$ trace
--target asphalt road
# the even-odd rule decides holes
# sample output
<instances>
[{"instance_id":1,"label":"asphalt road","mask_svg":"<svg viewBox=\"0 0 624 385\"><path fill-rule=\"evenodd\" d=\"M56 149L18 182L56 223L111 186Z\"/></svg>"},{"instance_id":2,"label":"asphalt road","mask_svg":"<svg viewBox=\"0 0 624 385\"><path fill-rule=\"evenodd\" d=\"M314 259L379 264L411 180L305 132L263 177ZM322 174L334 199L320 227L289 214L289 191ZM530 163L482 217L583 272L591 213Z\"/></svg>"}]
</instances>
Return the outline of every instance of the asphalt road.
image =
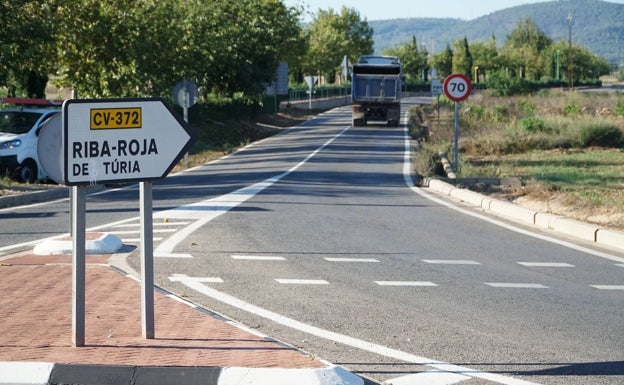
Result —
<instances>
[{"instance_id":1,"label":"asphalt road","mask_svg":"<svg viewBox=\"0 0 624 385\"><path fill-rule=\"evenodd\" d=\"M259 142L222 160L165 179L154 186L156 283L190 300L235 319L253 329L291 344L378 382L395 379L394 384L620 384L624 382L624 264L525 235L472 216L468 216L428 198L426 189L410 188L405 165L406 142L404 129L379 126L351 127L349 108L340 108L267 140ZM0 211L0 250L64 232L68 225L68 201ZM137 243L134 232L138 223L138 190L134 186L88 197L87 227L115 232L128 244ZM139 271L139 258L136 252L128 256L129 265Z\"/></svg>"}]
</instances>

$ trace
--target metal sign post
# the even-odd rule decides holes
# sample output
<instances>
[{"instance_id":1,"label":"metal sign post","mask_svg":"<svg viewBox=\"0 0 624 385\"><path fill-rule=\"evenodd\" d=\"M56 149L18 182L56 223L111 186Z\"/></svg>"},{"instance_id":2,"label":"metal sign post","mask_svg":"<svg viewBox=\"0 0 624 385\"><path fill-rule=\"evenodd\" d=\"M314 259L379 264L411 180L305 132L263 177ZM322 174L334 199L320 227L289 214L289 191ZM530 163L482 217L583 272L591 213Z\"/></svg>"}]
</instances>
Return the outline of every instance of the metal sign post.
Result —
<instances>
[{"instance_id":1,"label":"metal sign post","mask_svg":"<svg viewBox=\"0 0 624 385\"><path fill-rule=\"evenodd\" d=\"M153 269L153 225L152 214L153 210L152 191L152 182L140 182L140 211L141 225L140 230L141 246L141 280L142 288L141 293L142 315L142 336L146 339L151 339L155 338L154 313L154 295L153 282L154 278Z\"/></svg>"},{"instance_id":2,"label":"metal sign post","mask_svg":"<svg viewBox=\"0 0 624 385\"><path fill-rule=\"evenodd\" d=\"M86 200L86 196L85 187L79 186L74 186L71 190L71 227L72 249L72 346L77 347L81 347L85 345L85 278L86 272L85 249L86 237L85 233L86 223L86 216L85 212Z\"/></svg>"},{"instance_id":3,"label":"metal sign post","mask_svg":"<svg viewBox=\"0 0 624 385\"><path fill-rule=\"evenodd\" d=\"M443 85L443 89L446 96L451 100L455 102L455 123L454 146L454 164L453 166L456 172L458 171L459 163L459 103L467 98L470 94L472 90L472 86L470 81L464 74L452 74L445 79Z\"/></svg>"},{"instance_id":4,"label":"metal sign post","mask_svg":"<svg viewBox=\"0 0 624 385\"><path fill-rule=\"evenodd\" d=\"M309 91L309 110L312 110L312 95L315 82L316 84L317 76L313 76L309 75L310 76L305 76L304 79L309 88L308 93Z\"/></svg>"}]
</instances>

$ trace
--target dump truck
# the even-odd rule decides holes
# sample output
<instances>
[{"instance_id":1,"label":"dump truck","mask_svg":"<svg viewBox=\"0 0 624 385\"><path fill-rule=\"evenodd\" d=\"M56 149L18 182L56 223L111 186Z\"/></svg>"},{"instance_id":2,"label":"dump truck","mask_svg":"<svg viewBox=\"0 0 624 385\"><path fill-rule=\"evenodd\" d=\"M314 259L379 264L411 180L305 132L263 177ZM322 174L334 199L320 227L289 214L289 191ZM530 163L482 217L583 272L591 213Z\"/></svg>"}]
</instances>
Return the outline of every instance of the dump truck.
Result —
<instances>
[{"instance_id":1,"label":"dump truck","mask_svg":"<svg viewBox=\"0 0 624 385\"><path fill-rule=\"evenodd\" d=\"M402 82L402 68L398 58L391 56L361 56L352 69L352 116L353 126L363 126L370 122L384 122L389 126L398 126L400 118L400 106Z\"/></svg>"}]
</instances>

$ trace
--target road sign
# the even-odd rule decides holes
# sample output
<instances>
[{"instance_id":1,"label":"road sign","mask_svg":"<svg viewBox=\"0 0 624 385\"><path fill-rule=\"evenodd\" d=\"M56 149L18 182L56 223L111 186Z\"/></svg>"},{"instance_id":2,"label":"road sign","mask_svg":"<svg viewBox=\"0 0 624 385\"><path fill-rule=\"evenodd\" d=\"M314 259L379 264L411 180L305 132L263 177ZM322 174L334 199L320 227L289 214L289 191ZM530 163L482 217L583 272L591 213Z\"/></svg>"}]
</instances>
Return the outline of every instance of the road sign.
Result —
<instances>
[{"instance_id":1,"label":"road sign","mask_svg":"<svg viewBox=\"0 0 624 385\"><path fill-rule=\"evenodd\" d=\"M470 81L465 75L459 74L451 74L444 80L443 87L444 93L449 99L453 101L458 102L465 100L470 94L472 90L472 86Z\"/></svg>"},{"instance_id":2,"label":"road sign","mask_svg":"<svg viewBox=\"0 0 624 385\"><path fill-rule=\"evenodd\" d=\"M130 99L76 99L64 101L62 112L63 116L62 146L63 150L62 184L71 186L138 181L149 181L164 178L188 150L195 136L193 130L170 109L161 98Z\"/></svg>"},{"instance_id":3,"label":"road sign","mask_svg":"<svg viewBox=\"0 0 624 385\"><path fill-rule=\"evenodd\" d=\"M316 84L317 76L313 76L309 75L304 77L304 80L308 86L311 91L312 87L313 89L315 82Z\"/></svg>"},{"instance_id":4,"label":"road sign","mask_svg":"<svg viewBox=\"0 0 624 385\"><path fill-rule=\"evenodd\" d=\"M180 107L189 108L195 104L197 100L198 92L197 86L192 82L188 80L184 79L176 83L172 89L172 97Z\"/></svg>"},{"instance_id":5,"label":"road sign","mask_svg":"<svg viewBox=\"0 0 624 385\"><path fill-rule=\"evenodd\" d=\"M432 96L434 96L439 95L444 93L442 82L441 83L440 79L435 78L431 80L431 90Z\"/></svg>"}]
</instances>

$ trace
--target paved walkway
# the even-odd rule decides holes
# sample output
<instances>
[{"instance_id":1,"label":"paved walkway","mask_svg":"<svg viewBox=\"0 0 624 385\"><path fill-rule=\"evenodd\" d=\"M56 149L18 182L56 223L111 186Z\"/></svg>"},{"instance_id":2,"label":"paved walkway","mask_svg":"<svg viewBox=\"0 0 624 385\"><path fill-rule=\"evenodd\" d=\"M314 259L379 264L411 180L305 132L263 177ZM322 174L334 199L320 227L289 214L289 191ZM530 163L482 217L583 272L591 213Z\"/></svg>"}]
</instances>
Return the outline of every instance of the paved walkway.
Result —
<instances>
[{"instance_id":1,"label":"paved walkway","mask_svg":"<svg viewBox=\"0 0 624 385\"><path fill-rule=\"evenodd\" d=\"M194 308L159 291L155 291L155 339L142 339L141 322L140 286L138 282L106 264L110 255L98 256L87 256L86 289L85 347L72 347L72 275L71 256L41 256L23 254L0 258L0 311L1 316L0 351L0 363L7 364L20 361L88 365L148 367L229 367L298 369L301 374L306 370L326 376L323 371L332 370L331 378L336 376L336 367L276 341L253 333L200 309ZM5 369L0 371L0 383L9 383ZM335 383L351 383L353 375L348 373L350 379ZM217 375L212 383L221 384ZM252 380L244 384L262 383Z\"/></svg>"}]
</instances>

